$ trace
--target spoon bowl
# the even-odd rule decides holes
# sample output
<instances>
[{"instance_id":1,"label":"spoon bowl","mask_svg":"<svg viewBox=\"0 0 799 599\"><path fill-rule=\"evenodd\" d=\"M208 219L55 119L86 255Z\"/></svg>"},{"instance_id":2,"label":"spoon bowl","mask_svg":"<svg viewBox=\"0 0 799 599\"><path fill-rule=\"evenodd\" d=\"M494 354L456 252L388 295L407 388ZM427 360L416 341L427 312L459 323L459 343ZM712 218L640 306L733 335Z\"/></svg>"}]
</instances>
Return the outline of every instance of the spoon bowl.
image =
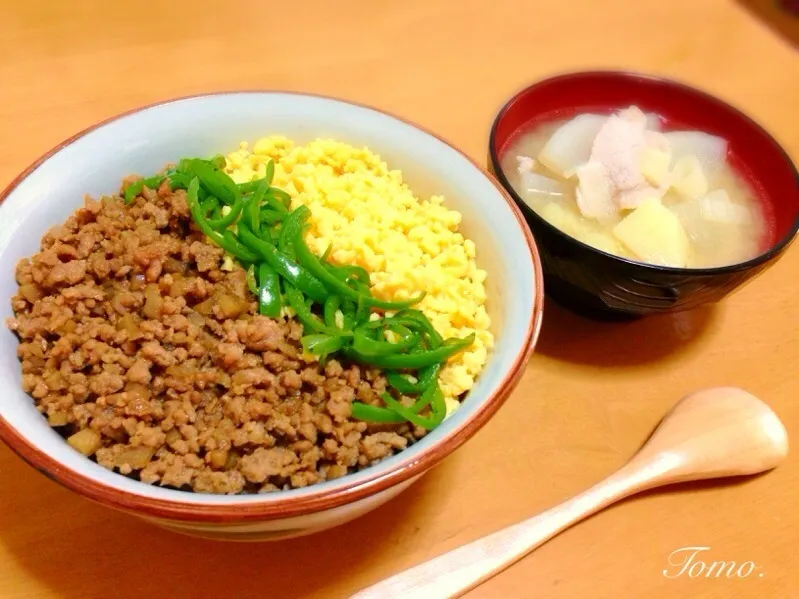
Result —
<instances>
[{"instance_id":1,"label":"spoon bowl","mask_svg":"<svg viewBox=\"0 0 799 599\"><path fill-rule=\"evenodd\" d=\"M673 468L652 481L658 486L695 480L756 474L775 468L788 454L788 437L786 429L771 408L752 394L736 387L718 387L693 393L682 399L664 418L627 467L640 467L642 462L668 461Z\"/></svg>"}]
</instances>

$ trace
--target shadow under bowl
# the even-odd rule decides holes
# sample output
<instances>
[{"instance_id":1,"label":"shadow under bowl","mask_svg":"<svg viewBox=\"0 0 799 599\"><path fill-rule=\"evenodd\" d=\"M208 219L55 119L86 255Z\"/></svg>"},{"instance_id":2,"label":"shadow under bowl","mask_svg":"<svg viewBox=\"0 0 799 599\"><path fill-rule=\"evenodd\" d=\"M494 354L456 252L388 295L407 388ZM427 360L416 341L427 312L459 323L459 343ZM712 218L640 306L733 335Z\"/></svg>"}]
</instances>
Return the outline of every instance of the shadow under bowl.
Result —
<instances>
[{"instance_id":1,"label":"shadow under bowl","mask_svg":"<svg viewBox=\"0 0 799 599\"><path fill-rule=\"evenodd\" d=\"M682 311L719 301L776 262L791 244L799 230L799 173L784 149L761 127L747 116L721 100L678 82L630 72L594 71L565 74L537 82L514 95L499 112L492 126L489 143L489 168L521 209L534 234L542 259L546 292L556 302L584 316L606 320L630 319L652 314ZM669 124L721 136L728 141L728 160L750 184L761 201L769 226L769 242L765 251L751 260L723 267L694 269L665 267L636 262L607 253L585 244L557 229L535 213L520 197L501 168L503 155L518 135L539 125L588 112L608 113L631 105L659 114Z\"/></svg>"}]
</instances>

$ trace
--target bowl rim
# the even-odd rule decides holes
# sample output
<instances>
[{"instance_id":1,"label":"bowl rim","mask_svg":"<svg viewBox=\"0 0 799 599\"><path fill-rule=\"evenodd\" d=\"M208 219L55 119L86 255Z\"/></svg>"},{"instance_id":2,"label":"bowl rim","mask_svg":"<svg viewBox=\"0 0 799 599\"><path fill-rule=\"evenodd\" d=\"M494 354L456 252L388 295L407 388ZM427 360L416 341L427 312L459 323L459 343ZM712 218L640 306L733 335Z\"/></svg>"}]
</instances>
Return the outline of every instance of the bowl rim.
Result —
<instances>
[{"instance_id":1,"label":"bowl rim","mask_svg":"<svg viewBox=\"0 0 799 599\"><path fill-rule=\"evenodd\" d=\"M23 436L0 415L0 440L27 463L52 480L86 498L115 509L147 517L171 520L215 524L237 522L270 521L316 513L343 506L379 493L422 474L436 465L480 430L504 403L519 382L534 351L540 332L544 308L543 269L535 239L519 207L504 187L492 174L452 143L415 122L370 105L327 95L286 90L256 88L214 91L174 97L130 109L88 126L64 140L35 160L0 192L0 204L28 177L40 166L63 149L97 129L129 116L154 108L183 101L219 96L246 94L293 95L337 102L382 114L414 128L443 143L461 155L494 186L509 206L518 224L533 263L534 294L532 310L521 348L493 394L488 395L469 420L448 437L424 450L409 463L400 461L392 469L361 482L353 482L336 489L324 489L279 501L271 497L254 495L252 501L229 504L201 504L202 494L186 492L187 501L141 496L106 484L56 461Z\"/></svg>"},{"instance_id":2,"label":"bowl rim","mask_svg":"<svg viewBox=\"0 0 799 599\"><path fill-rule=\"evenodd\" d=\"M739 109L722 99L696 87L674 79L630 70L596 69L569 72L540 79L514 93L503 105L494 118L489 135L489 162L494 175L518 205L527 205L515 190L502 169L496 146L497 129L505 115L517 100L529 91L545 84L561 81L600 76L667 86L680 93L691 94L732 113L756 133L765 138L788 165L792 171L794 179L799 183L799 170L785 149L765 128ZM589 245L565 233L541 217L534 210L527 208L537 226L541 226L562 239L570 241L582 249L629 266L640 268L653 274L683 276L689 275L708 276L731 274L749 270L766 263L783 252L795 239L799 230L799 209L788 232L764 252L747 261L718 267L688 268L663 266L636 261L609 253Z\"/></svg>"}]
</instances>

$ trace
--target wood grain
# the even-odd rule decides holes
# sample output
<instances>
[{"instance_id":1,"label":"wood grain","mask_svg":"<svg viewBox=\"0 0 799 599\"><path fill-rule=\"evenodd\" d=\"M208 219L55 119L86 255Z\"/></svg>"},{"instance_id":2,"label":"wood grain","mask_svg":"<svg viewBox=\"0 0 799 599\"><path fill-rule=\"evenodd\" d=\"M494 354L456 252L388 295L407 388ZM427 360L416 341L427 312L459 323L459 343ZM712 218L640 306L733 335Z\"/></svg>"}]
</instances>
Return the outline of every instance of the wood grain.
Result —
<instances>
[{"instance_id":1,"label":"wood grain","mask_svg":"<svg viewBox=\"0 0 799 599\"><path fill-rule=\"evenodd\" d=\"M747 112L776 136L795 160L799 159L799 59L789 46L732 0L625 0L554 2L539 0L409 0L403 3L358 1L242 4L182 0L53 2L0 0L0 185L5 183L43 152L81 128L135 106L173 96L212 90L271 87L329 94L377 105L430 128L483 162L491 119L506 98L527 82L568 69L622 67L670 76L708 90ZM797 273L799 250L793 247L773 269L715 308L627 324L593 324L548 304L540 343L518 390L486 428L443 464L387 506L339 530L276 545L237 546L182 538L82 501L27 467L5 448L0 449L0 597L7 599L340 598L401 570L557 504L615 470L637 448L675 398L697 388L720 384L738 385L769 401L794 437L799 438ZM581 523L468 595L469 599L545 597L549 599L789 598L799 596L795 543L799 526L799 462L791 459L771 475L726 485L700 484L664 495L643 495ZM710 546L709 559L756 562L764 576L743 579L667 578L661 575L673 550L692 545Z\"/></svg>"}]
</instances>

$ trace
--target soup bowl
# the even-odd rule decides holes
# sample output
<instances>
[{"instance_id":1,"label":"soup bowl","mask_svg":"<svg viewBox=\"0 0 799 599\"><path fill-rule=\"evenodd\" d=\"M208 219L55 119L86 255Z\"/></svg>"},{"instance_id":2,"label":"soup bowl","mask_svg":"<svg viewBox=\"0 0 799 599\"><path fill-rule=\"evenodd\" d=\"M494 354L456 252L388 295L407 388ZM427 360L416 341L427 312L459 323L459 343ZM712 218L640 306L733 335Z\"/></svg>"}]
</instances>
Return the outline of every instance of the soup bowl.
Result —
<instances>
[{"instance_id":1,"label":"soup bowl","mask_svg":"<svg viewBox=\"0 0 799 599\"><path fill-rule=\"evenodd\" d=\"M784 150L762 127L730 105L706 93L677 82L629 72L595 71L564 74L537 82L515 94L497 114L490 132L489 149L489 167L516 202L531 227L541 253L547 294L558 303L590 318L617 320L692 309L704 304L717 302L774 264L793 242L799 229L799 178L796 168ZM607 253L579 241L550 224L529 207L514 189L501 165L504 154L518 134L544 123L565 119L587 112L608 113L631 105L658 114L683 128L699 130L725 138L732 163L757 192L768 219L769 246L759 255L745 262L714 268L675 268L642 263Z\"/></svg>"},{"instance_id":2,"label":"soup bowl","mask_svg":"<svg viewBox=\"0 0 799 599\"><path fill-rule=\"evenodd\" d=\"M0 437L16 453L46 476L87 498L179 532L210 538L234 540L271 540L307 534L344 523L394 497L470 438L492 417L515 387L532 352L540 329L543 298L542 271L532 235L516 205L494 178L449 144L414 125L373 108L319 96L274 92L231 92L183 98L141 108L96 125L59 145L24 171L1 194L0 217L0 312L4 319L12 316L10 302L17 289L14 272L17 261L38 251L42 235L52 226L62 222L81 204L84 193L96 197L118 192L120 179L131 173L152 173L185 155L211 155L237 149L240 140L280 133L301 143L324 136L373 149L393 168L402 170L405 178L419 196L444 195L448 205L462 213L462 232L476 243L479 265L487 271L487 305L497 343L478 379L458 409L437 428L406 449L368 468L308 487L251 495L223 495L203 494L146 484L106 469L71 448L36 409L33 400L22 391L16 336L4 327L0 335L0 385L5 390L0 405Z\"/></svg>"}]
</instances>

